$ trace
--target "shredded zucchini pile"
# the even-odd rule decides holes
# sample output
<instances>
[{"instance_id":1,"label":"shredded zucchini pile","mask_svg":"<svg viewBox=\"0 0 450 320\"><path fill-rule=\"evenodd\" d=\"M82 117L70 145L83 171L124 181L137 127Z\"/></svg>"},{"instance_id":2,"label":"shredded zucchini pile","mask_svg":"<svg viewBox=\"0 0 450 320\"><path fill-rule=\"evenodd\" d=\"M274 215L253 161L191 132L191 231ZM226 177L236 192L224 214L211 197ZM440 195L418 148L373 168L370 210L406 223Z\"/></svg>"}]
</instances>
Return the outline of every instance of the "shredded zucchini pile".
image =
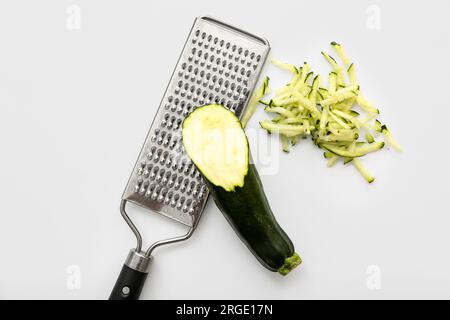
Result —
<instances>
[{"instance_id":1,"label":"shredded zucchini pile","mask_svg":"<svg viewBox=\"0 0 450 320\"><path fill-rule=\"evenodd\" d=\"M274 115L273 119L261 121L260 125L270 133L279 133L283 150L289 153L289 144L294 145L302 138L311 137L315 145L322 149L330 167L342 159L344 164L352 164L368 182L372 183L375 179L364 167L358 158L382 149L386 143L401 152L401 147L393 138L387 126L382 124L377 118L379 114L379 109L366 99L362 94L355 75L355 65L350 62L341 45L333 41L331 45L341 60L342 66L331 56L324 52L322 54L332 67L332 71L328 74L328 88L321 87L323 80L321 76L312 72L310 66L305 62L299 69L293 65L274 60L273 64L291 73L293 78L287 85L277 90L270 101L258 100L265 105L265 111ZM266 78L262 87L258 92L259 97L268 91L268 78ZM251 107L252 111L259 102L253 102ZM384 141L379 141L380 136L384 137Z\"/></svg>"}]
</instances>

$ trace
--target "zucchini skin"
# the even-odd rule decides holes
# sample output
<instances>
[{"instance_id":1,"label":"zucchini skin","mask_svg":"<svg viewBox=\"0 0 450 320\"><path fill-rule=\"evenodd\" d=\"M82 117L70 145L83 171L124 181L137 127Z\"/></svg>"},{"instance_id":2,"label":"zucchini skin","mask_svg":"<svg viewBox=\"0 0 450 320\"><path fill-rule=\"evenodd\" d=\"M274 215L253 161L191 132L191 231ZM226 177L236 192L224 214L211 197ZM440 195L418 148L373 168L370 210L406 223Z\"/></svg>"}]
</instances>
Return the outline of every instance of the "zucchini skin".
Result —
<instances>
[{"instance_id":1,"label":"zucchini skin","mask_svg":"<svg viewBox=\"0 0 450 320\"><path fill-rule=\"evenodd\" d=\"M244 183L243 187L236 187L234 191L228 192L221 187L213 184L205 178L206 182L209 187L210 193L218 207L240 238L264 267L274 272L278 271L283 274L280 270L286 265L286 259L291 257L295 254L293 243L275 219L263 189L261 181L257 171L253 164L249 164L248 171L244 179Z\"/></svg>"}]
</instances>

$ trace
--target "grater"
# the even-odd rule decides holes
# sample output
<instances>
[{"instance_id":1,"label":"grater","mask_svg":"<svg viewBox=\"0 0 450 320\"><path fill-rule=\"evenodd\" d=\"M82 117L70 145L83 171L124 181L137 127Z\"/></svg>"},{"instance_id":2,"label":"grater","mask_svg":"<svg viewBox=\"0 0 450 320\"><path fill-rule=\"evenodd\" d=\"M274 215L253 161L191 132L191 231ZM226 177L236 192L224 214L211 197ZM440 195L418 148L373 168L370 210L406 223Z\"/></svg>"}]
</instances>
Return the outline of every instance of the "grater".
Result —
<instances>
[{"instance_id":1,"label":"grater","mask_svg":"<svg viewBox=\"0 0 450 320\"><path fill-rule=\"evenodd\" d=\"M161 102L122 197L120 208L121 214L133 232L137 240L136 248L130 250L118 279L109 299L129 300L138 299L148 273L154 249L160 246L186 240L191 236L197 225L208 198L208 190L200 173L185 154L181 139L181 127L183 119L196 107L209 104L221 104L233 111L237 116L241 117L255 86L270 49L269 41L210 17L200 17L195 20ZM130 202L175 220L189 227L188 232L184 235L155 242L143 251L141 234L126 212L126 205Z\"/></svg>"}]
</instances>

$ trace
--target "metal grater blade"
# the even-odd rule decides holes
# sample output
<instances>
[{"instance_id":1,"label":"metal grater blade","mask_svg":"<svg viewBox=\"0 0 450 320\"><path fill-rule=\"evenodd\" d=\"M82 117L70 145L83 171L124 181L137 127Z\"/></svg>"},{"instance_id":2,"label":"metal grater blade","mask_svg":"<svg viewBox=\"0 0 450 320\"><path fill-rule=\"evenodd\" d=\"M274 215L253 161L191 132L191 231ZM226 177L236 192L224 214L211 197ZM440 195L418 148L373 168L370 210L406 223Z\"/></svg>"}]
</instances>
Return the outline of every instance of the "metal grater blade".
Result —
<instances>
[{"instance_id":1,"label":"metal grater blade","mask_svg":"<svg viewBox=\"0 0 450 320\"><path fill-rule=\"evenodd\" d=\"M199 172L185 154L181 139L181 125L184 118L196 107L212 103L222 104L227 107L240 118L254 88L270 48L266 40L209 17L201 17L196 19L187 40L148 134L124 193L122 199L152 210L191 227L195 226L200 217L208 197L208 190Z\"/></svg>"}]
</instances>

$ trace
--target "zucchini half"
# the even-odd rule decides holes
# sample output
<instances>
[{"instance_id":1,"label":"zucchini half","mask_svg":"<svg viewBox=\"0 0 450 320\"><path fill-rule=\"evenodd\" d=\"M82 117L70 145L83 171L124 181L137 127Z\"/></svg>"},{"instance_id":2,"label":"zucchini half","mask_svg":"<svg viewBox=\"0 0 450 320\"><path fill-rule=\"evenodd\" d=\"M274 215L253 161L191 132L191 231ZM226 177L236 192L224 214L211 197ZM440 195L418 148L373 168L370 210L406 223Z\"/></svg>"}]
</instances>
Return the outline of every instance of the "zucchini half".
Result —
<instances>
[{"instance_id":1,"label":"zucchini half","mask_svg":"<svg viewBox=\"0 0 450 320\"><path fill-rule=\"evenodd\" d=\"M237 234L263 266L270 270L285 275L301 263L301 259L295 251L292 242L277 222L272 212L264 192L260 178L254 165L249 163L249 150L247 138L239 120L232 112L220 105L206 105L196 109L185 118L182 127L183 144L188 155L204 177L214 201Z\"/></svg>"}]
</instances>

